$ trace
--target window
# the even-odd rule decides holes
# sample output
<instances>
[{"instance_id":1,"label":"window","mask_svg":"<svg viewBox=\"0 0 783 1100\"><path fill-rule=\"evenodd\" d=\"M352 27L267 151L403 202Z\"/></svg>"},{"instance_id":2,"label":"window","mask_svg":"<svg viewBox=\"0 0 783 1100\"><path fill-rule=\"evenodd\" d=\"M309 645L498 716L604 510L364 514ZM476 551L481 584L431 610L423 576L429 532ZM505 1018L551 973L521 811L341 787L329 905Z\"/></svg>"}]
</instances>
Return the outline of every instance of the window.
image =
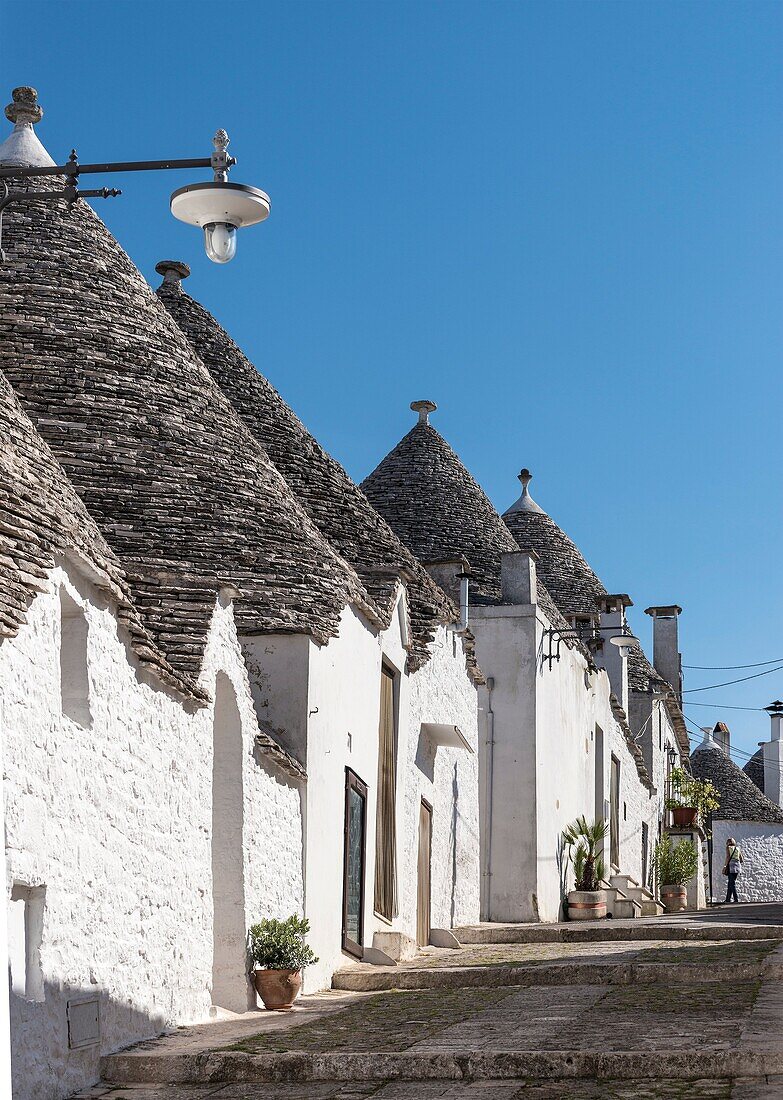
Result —
<instances>
[{"instance_id":1,"label":"window","mask_svg":"<svg viewBox=\"0 0 783 1100\"><path fill-rule=\"evenodd\" d=\"M610 860L612 868L619 870L620 865L619 858L619 803L620 781L620 761L612 754L611 761L610 802Z\"/></svg>"},{"instance_id":2,"label":"window","mask_svg":"<svg viewBox=\"0 0 783 1100\"><path fill-rule=\"evenodd\" d=\"M361 958L363 951L364 897L366 846L366 813L367 787L354 772L346 768L344 832L344 860L342 949Z\"/></svg>"},{"instance_id":3,"label":"window","mask_svg":"<svg viewBox=\"0 0 783 1100\"><path fill-rule=\"evenodd\" d=\"M62 714L87 730L91 728L92 722L89 701L89 683L87 659L88 625L84 610L64 588L60 588L61 625L60 654L60 682Z\"/></svg>"},{"instance_id":4,"label":"window","mask_svg":"<svg viewBox=\"0 0 783 1100\"><path fill-rule=\"evenodd\" d=\"M12 993L29 1001L44 1001L44 987L40 959L45 898L45 887L32 887L19 883L14 883L11 891L8 913L8 954Z\"/></svg>"},{"instance_id":5,"label":"window","mask_svg":"<svg viewBox=\"0 0 783 1100\"><path fill-rule=\"evenodd\" d=\"M384 665L382 669L379 729L377 801L376 810L376 846L374 907L377 914L391 921L396 914L397 897L396 892L396 732L395 709L395 673Z\"/></svg>"}]
</instances>

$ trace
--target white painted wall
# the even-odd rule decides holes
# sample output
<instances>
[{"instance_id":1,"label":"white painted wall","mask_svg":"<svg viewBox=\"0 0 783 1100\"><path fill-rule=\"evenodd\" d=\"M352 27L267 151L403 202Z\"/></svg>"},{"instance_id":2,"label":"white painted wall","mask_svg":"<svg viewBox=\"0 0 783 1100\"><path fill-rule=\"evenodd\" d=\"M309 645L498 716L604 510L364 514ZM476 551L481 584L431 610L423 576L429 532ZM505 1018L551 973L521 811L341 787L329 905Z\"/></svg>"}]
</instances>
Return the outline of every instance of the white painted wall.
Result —
<instances>
[{"instance_id":1,"label":"white painted wall","mask_svg":"<svg viewBox=\"0 0 783 1100\"><path fill-rule=\"evenodd\" d=\"M0 716L4 742L7 897L13 883L46 888L40 955L44 1000L11 997L15 1093L30 1100L55 1100L97 1079L98 1055L159 1032L164 1026L207 1019L212 998L212 883L211 868L213 707L191 711L137 669L104 596L71 568L54 570L48 590L35 599L19 635L0 644ZM217 604L200 680L210 691L221 669L235 687L241 724L245 854L242 866L247 917L302 911L300 794L297 788L253 757L253 737L257 724L229 606ZM90 729L63 714L60 686L61 584L86 617ZM68 1051L65 1002L87 993L101 997L102 1045Z\"/></svg>"},{"instance_id":2,"label":"white painted wall","mask_svg":"<svg viewBox=\"0 0 783 1100\"><path fill-rule=\"evenodd\" d=\"M416 862L420 798L424 797L433 805L432 924L446 927L478 919L478 771L476 757L459 750L438 748L432 761L419 745L421 722L450 722L458 725L475 749L477 742L477 694L467 674L462 641L442 628L434 641L430 661L414 675L407 674L402 632L403 615L394 614L387 631L376 632L354 608L345 608L337 637L324 646L286 636L243 639L258 712L278 730L282 741L302 744L304 728L308 774L305 817L305 911L311 923L310 942L320 962L306 971L305 988L310 991L327 987L334 969L347 961L341 947L342 915L345 768L350 768L368 787L366 853L364 946L371 947L374 931L398 931L416 935ZM381 667L384 660L398 672L397 863L399 912L391 924L373 912L375 841Z\"/></svg>"},{"instance_id":3,"label":"white painted wall","mask_svg":"<svg viewBox=\"0 0 783 1100\"><path fill-rule=\"evenodd\" d=\"M502 921L557 920L562 917L562 895L573 886L572 871L565 867L561 841L563 829L582 813L590 820L602 815L609 798L611 757L614 752L620 762L620 872L641 880L641 825L648 823L650 843L655 842L658 802L642 784L626 739L611 710L609 678L604 670L590 671L585 656L561 643L559 661L544 660L550 645L544 633L551 625L535 603L473 608L471 625L476 636L478 661L485 675L493 678L494 745L489 898L483 905L483 918ZM488 765L486 721L483 725L482 771L486 777ZM597 763L597 728L603 732L603 761ZM485 827L483 844L485 864L488 831Z\"/></svg>"},{"instance_id":4,"label":"white painted wall","mask_svg":"<svg viewBox=\"0 0 783 1100\"><path fill-rule=\"evenodd\" d=\"M783 825L771 825L753 822L713 820L712 878L713 893L716 900L723 901L726 895L727 879L721 874L725 861L726 842L730 836L738 843L742 851L743 863L740 876L737 882L737 890L740 901L759 902L783 902Z\"/></svg>"}]
</instances>

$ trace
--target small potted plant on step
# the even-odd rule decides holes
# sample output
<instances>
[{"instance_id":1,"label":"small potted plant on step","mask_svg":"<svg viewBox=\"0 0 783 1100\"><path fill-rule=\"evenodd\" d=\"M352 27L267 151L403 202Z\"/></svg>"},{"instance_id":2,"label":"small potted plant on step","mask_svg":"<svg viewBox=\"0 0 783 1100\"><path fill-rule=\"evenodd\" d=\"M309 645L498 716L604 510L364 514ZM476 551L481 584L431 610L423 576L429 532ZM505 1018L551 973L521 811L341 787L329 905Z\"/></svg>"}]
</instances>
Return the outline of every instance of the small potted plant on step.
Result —
<instances>
[{"instance_id":1,"label":"small potted plant on step","mask_svg":"<svg viewBox=\"0 0 783 1100\"><path fill-rule=\"evenodd\" d=\"M656 842L654 857L661 901L667 913L684 910L687 903L687 892L686 885L698 870L699 851L693 841L688 839L681 840L674 845L670 836L666 834Z\"/></svg>"},{"instance_id":2,"label":"small potted plant on step","mask_svg":"<svg viewBox=\"0 0 783 1100\"><path fill-rule=\"evenodd\" d=\"M568 915L570 920L602 919L606 917L607 910L605 896L601 886L605 873L605 863L602 855L598 850L608 831L608 823L602 819L589 824L584 816L580 816L563 832L563 839L574 867L575 889L568 893Z\"/></svg>"},{"instance_id":3,"label":"small potted plant on step","mask_svg":"<svg viewBox=\"0 0 783 1100\"><path fill-rule=\"evenodd\" d=\"M255 987L267 1010L287 1010L291 1008L302 987L302 968L319 961L304 940L310 928L308 919L292 915L285 920L265 919L250 928L248 936L248 949L256 968L253 974Z\"/></svg>"}]
</instances>

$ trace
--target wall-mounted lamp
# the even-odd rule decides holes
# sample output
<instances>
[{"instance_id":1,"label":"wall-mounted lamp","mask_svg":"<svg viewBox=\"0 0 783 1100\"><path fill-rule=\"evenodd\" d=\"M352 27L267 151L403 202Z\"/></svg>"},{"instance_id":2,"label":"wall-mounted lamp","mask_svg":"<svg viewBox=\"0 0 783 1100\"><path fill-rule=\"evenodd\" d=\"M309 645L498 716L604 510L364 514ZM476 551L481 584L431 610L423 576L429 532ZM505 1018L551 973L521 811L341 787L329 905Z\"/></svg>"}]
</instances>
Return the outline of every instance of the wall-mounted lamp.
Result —
<instances>
[{"instance_id":1,"label":"wall-mounted lamp","mask_svg":"<svg viewBox=\"0 0 783 1100\"><path fill-rule=\"evenodd\" d=\"M2 214L13 203L66 201L70 204L87 197L114 197L123 193L116 189L78 190L78 180L81 175L141 171L211 168L214 174L211 182L187 185L173 192L170 202L171 213L178 219L203 229L206 253L212 261L221 264L230 261L236 253L236 229L262 222L269 216L271 204L268 194L252 186L228 182L228 172L237 160L227 153L229 138L225 130L220 129L213 138L213 153L209 158L80 164L73 149L66 165L5 163L0 169L0 179L4 193L0 199L0 263L5 259L2 249ZM15 131L31 130L44 114L37 102L37 91L30 87L19 87L12 91L13 102L6 107L6 117L15 123ZM65 177L64 186L52 191L10 191L6 179L29 179L50 176ZM15 146L22 148L27 135L21 133Z\"/></svg>"}]
</instances>

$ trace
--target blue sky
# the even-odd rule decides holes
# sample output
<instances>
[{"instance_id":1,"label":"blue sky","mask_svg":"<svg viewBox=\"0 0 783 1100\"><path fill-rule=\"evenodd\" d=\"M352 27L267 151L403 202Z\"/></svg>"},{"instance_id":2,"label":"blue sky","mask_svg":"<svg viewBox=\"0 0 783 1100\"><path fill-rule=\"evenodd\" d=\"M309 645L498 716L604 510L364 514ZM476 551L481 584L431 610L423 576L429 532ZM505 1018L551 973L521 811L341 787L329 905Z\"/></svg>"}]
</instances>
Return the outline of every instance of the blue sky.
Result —
<instances>
[{"instance_id":1,"label":"blue sky","mask_svg":"<svg viewBox=\"0 0 783 1100\"><path fill-rule=\"evenodd\" d=\"M75 145L82 161L208 155L213 130L226 126L239 161L231 179L262 186L274 202L268 223L240 234L237 259L222 269L205 259L199 235L167 213L169 191L195 177L173 173L105 179L124 188L124 197L94 205L153 285L158 258L184 258L194 269L187 289L209 307L329 450L360 480L412 425L409 401L426 396L440 404L433 420L502 511L517 495L520 466L534 470L533 494L575 540L610 590L630 592L634 628L648 640L647 605L679 601L685 664L738 665L781 657L781 355L783 348L783 7L781 3L334 3L68 2L6 7L3 65L7 86L34 83L46 113L38 134L58 161ZM761 707L783 691L783 672L688 698L735 707ZM687 715L699 726L724 717L745 752L768 734L766 714L692 706ZM687 671L689 689L760 671Z\"/></svg>"}]
</instances>

